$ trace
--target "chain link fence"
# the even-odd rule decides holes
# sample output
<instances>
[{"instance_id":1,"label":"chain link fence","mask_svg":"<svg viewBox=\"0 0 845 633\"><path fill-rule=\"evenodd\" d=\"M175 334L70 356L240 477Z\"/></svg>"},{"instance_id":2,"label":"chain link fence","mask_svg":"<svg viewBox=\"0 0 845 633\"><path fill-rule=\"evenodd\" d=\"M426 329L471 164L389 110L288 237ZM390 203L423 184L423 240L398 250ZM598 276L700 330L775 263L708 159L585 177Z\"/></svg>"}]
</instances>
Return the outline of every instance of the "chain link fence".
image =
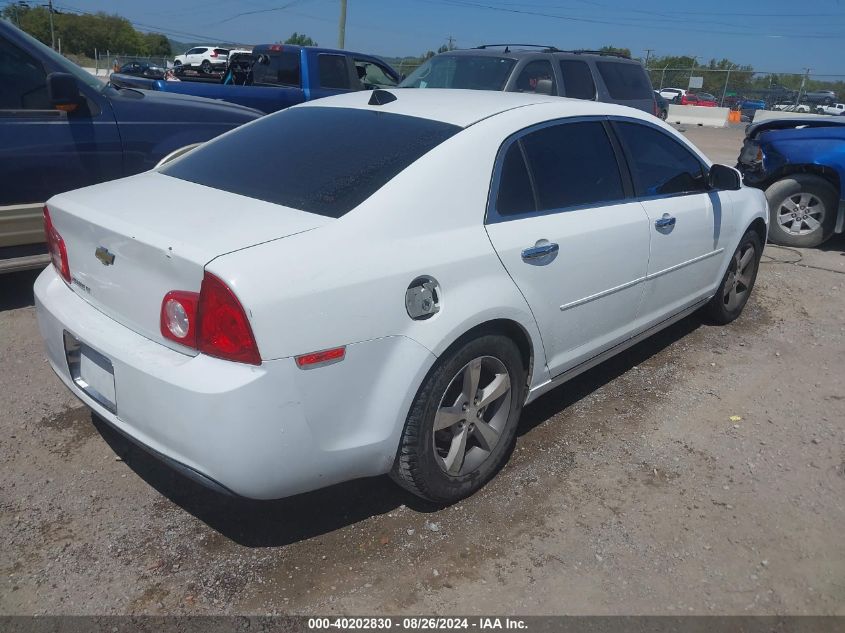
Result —
<instances>
[{"instance_id":1,"label":"chain link fence","mask_svg":"<svg viewBox=\"0 0 845 633\"><path fill-rule=\"evenodd\" d=\"M661 68L649 67L648 71L655 91L671 88L712 95L719 106L739 108L743 102L757 101L767 109L804 105L811 111L819 105L827 105L845 99L845 75L816 75L808 73L762 73L744 69L674 68ZM827 90L834 94L826 95Z\"/></svg>"}]
</instances>

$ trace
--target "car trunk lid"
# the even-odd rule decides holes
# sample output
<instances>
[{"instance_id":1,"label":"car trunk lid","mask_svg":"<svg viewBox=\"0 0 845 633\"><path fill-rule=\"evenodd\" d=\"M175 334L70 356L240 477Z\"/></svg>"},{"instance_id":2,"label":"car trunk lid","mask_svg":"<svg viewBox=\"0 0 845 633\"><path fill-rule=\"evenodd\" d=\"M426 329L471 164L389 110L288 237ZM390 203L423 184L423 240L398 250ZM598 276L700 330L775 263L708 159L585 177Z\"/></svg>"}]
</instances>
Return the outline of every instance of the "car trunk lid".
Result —
<instances>
[{"instance_id":1,"label":"car trunk lid","mask_svg":"<svg viewBox=\"0 0 845 633\"><path fill-rule=\"evenodd\" d=\"M162 299L171 289L199 292L206 264L220 255L316 228L334 220L328 218L237 195L152 172L55 196L48 203L52 222L67 247L73 291L100 311L142 335L176 349L188 351L160 334L160 311Z\"/></svg>"}]
</instances>

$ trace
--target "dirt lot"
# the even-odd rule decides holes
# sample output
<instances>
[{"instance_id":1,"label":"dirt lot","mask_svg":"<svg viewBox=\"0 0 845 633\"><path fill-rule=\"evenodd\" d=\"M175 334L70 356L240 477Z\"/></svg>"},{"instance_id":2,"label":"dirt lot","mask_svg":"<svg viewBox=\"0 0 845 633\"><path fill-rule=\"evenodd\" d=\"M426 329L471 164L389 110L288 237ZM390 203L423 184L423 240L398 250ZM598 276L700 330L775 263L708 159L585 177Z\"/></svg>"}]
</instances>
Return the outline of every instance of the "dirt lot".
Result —
<instances>
[{"instance_id":1,"label":"dirt lot","mask_svg":"<svg viewBox=\"0 0 845 633\"><path fill-rule=\"evenodd\" d=\"M845 393L842 386L845 345L845 239L838 238L815 251L767 248L755 293L743 317L728 327L709 326L695 315L539 400L525 411L515 454L500 476L476 496L446 509L429 506L399 491L385 478L364 480L278 502L254 503L218 497L167 470L96 421L60 384L44 359L31 302L32 273L0 279L0 460L0 573L0 614L222 613L677 614L845 614ZM687 133L716 159L732 163L741 135L737 130L692 130Z\"/></svg>"}]
</instances>

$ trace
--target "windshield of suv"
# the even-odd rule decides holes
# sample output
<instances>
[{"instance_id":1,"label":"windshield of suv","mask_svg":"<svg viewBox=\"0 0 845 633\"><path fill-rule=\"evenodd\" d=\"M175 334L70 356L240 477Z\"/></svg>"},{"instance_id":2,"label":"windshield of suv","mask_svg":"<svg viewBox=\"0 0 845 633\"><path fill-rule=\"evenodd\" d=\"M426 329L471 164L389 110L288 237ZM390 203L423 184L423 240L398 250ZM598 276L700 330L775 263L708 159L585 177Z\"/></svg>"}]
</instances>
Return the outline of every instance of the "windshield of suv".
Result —
<instances>
[{"instance_id":1,"label":"windshield of suv","mask_svg":"<svg viewBox=\"0 0 845 633\"><path fill-rule=\"evenodd\" d=\"M416 88L443 88L489 90L503 90L516 61L509 58L490 56L448 55L433 56L403 81L399 87Z\"/></svg>"},{"instance_id":2,"label":"windshield of suv","mask_svg":"<svg viewBox=\"0 0 845 633\"><path fill-rule=\"evenodd\" d=\"M25 33L22 32L17 35L22 37L26 37L31 45L39 49L40 53L48 58L54 63L60 67L62 71L71 74L80 82L99 92L107 85L76 64L67 59L36 39Z\"/></svg>"}]
</instances>

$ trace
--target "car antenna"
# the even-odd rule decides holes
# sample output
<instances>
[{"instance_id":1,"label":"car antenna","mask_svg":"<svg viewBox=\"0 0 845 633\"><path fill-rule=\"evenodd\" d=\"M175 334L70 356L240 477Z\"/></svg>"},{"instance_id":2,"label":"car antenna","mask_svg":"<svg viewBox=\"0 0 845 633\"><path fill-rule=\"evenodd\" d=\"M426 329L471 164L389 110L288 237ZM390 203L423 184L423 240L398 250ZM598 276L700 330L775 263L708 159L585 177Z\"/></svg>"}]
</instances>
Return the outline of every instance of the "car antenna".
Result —
<instances>
[{"instance_id":1,"label":"car antenna","mask_svg":"<svg viewBox=\"0 0 845 633\"><path fill-rule=\"evenodd\" d=\"M396 100L398 98L393 94L385 90L379 89L374 89L368 102L369 105L381 106Z\"/></svg>"}]
</instances>

